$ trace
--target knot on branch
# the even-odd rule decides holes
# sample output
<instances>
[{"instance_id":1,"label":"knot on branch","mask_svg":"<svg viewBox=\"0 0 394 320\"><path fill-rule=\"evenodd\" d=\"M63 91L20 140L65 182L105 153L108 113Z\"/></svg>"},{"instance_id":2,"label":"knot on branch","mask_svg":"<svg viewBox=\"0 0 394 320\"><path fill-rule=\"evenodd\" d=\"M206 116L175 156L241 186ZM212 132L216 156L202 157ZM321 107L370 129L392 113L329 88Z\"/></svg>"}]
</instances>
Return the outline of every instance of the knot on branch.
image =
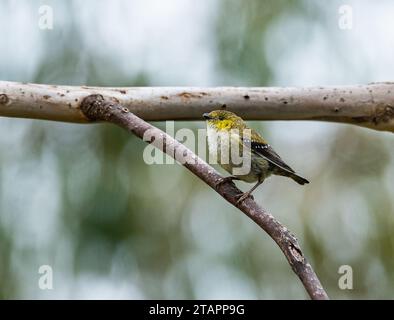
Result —
<instances>
[{"instance_id":1,"label":"knot on branch","mask_svg":"<svg viewBox=\"0 0 394 320\"><path fill-rule=\"evenodd\" d=\"M300 263L304 263L305 259L301 250L299 246L298 242L294 242L296 243L290 243L288 249L290 253L293 258L292 261L296 261Z\"/></svg>"},{"instance_id":2,"label":"knot on branch","mask_svg":"<svg viewBox=\"0 0 394 320\"><path fill-rule=\"evenodd\" d=\"M302 266L305 262L305 258L299 244L297 239L289 230L285 229L281 232L283 232L281 240L282 244L284 248L284 252L289 262L293 269L296 268L296 270L299 266L298 263Z\"/></svg>"},{"instance_id":3,"label":"knot on branch","mask_svg":"<svg viewBox=\"0 0 394 320\"><path fill-rule=\"evenodd\" d=\"M103 96L99 94L93 94L95 95L90 95L86 97L82 100L80 108L84 114L88 119L93 121L100 120L106 120L103 116L107 107Z\"/></svg>"},{"instance_id":4,"label":"knot on branch","mask_svg":"<svg viewBox=\"0 0 394 320\"><path fill-rule=\"evenodd\" d=\"M369 116L363 116L353 117L352 119L357 123L368 122L373 124L377 126L378 125L382 123L387 123L393 120L394 118L394 108L391 104L381 103L377 105L375 110L373 114Z\"/></svg>"},{"instance_id":5,"label":"knot on branch","mask_svg":"<svg viewBox=\"0 0 394 320\"><path fill-rule=\"evenodd\" d=\"M0 94L0 104L7 104L9 100L8 96L5 94Z\"/></svg>"},{"instance_id":6,"label":"knot on branch","mask_svg":"<svg viewBox=\"0 0 394 320\"><path fill-rule=\"evenodd\" d=\"M84 114L89 120L94 121L100 120L105 121L110 121L113 116L118 112L123 113L129 113L129 110L127 108L123 107L119 104L105 99L102 95L98 94L94 94L86 97L82 100L80 108Z\"/></svg>"},{"instance_id":7,"label":"knot on branch","mask_svg":"<svg viewBox=\"0 0 394 320\"><path fill-rule=\"evenodd\" d=\"M388 104L381 104L377 106L376 114L372 121L376 124L378 124L381 122L388 122L392 119L394 118L394 108L392 105Z\"/></svg>"}]
</instances>

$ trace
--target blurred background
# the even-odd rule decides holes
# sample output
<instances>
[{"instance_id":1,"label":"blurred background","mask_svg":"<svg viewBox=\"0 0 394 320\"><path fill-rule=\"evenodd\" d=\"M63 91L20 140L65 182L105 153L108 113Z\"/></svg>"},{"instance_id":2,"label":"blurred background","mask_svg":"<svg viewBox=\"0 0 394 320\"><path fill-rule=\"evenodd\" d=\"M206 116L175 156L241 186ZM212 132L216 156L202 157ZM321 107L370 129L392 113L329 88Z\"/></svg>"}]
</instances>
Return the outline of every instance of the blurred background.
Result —
<instances>
[{"instance_id":1,"label":"blurred background","mask_svg":"<svg viewBox=\"0 0 394 320\"><path fill-rule=\"evenodd\" d=\"M0 298L125 299L303 299L307 297L303 287L272 240L250 220L179 165L146 165L141 155L146 144L111 125L83 125L0 118ZM0 5L0 80L56 84L106 86L288 86L363 84L378 81L394 81L394 26L392 1L289 1L231 0L66 1L1 0ZM300 243L331 298L346 299L394 298L394 138L392 134L346 125L300 122L251 122L252 127L262 132L284 159L312 182L302 188L287 179L277 177L269 179L255 194L254 198L298 236ZM40 290L38 285L40 265L50 265L53 270L53 290ZM341 290L338 285L340 265L350 265L353 269L353 290ZM53 10L53 30L39 29L39 7L48 4ZM350 5L353 15L351 29L341 29L340 6ZM203 121L176 122L176 128L205 128ZM245 191L251 185L236 183ZM155 123L162 129L165 123Z\"/></svg>"}]
</instances>

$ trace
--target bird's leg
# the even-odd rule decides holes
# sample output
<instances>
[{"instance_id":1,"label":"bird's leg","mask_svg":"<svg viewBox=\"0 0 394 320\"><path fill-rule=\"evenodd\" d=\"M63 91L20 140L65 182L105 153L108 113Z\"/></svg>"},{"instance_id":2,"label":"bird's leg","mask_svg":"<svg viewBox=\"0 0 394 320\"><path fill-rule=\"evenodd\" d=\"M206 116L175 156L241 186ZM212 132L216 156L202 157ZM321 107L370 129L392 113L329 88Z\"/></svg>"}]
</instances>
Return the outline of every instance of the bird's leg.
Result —
<instances>
[{"instance_id":1,"label":"bird's leg","mask_svg":"<svg viewBox=\"0 0 394 320\"><path fill-rule=\"evenodd\" d=\"M251 197L253 198L252 193L258 186L262 184L264 180L259 180L250 190L236 197L239 197L238 201L237 199L237 204L238 204L245 200L246 198Z\"/></svg>"},{"instance_id":2,"label":"bird's leg","mask_svg":"<svg viewBox=\"0 0 394 320\"><path fill-rule=\"evenodd\" d=\"M229 177L224 177L219 180L215 185L215 188L217 188L223 184L223 183L232 182L234 180L239 180L241 179L235 176L227 176Z\"/></svg>"}]
</instances>

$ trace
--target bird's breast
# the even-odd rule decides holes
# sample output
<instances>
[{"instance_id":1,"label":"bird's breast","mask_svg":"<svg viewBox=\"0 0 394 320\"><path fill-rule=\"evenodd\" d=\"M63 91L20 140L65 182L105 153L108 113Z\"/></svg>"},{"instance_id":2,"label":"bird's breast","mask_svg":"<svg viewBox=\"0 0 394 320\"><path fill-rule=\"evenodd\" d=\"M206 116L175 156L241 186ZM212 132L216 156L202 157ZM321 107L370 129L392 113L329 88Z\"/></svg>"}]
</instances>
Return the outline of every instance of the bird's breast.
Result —
<instances>
[{"instance_id":1,"label":"bird's breast","mask_svg":"<svg viewBox=\"0 0 394 320\"><path fill-rule=\"evenodd\" d=\"M208 147L210 155L217 158L217 163L222 163L221 158L223 156L230 155L230 148L231 142L230 135L227 131L221 130L217 130L214 128L208 125L207 129L207 133Z\"/></svg>"}]
</instances>

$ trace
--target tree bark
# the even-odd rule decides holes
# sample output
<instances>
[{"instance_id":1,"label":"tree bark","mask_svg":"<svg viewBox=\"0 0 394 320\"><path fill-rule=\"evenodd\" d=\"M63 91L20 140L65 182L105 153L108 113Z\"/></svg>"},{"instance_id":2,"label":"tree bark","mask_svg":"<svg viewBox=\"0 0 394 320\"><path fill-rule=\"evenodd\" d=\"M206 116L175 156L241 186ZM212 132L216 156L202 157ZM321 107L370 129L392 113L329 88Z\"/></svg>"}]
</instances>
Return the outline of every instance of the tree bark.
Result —
<instances>
[{"instance_id":1,"label":"tree bark","mask_svg":"<svg viewBox=\"0 0 394 320\"><path fill-rule=\"evenodd\" d=\"M92 95L85 98L81 104L81 109L87 120L92 121L104 121L113 123L125 129L140 138L146 140L145 134L149 131L150 140L148 142L159 148L164 152L173 157L177 154L181 154L183 159L189 159L183 165L189 170L217 192L230 203L238 208L262 228L277 244L283 252L287 259L291 267L300 279L306 290L312 299L329 299L314 271L303 254L296 238L293 234L269 213L265 210L257 205L255 201L249 198L237 204L237 196L242 192L231 182L226 182L218 186L218 182L222 179L221 175L185 146L170 136L131 113L126 107L116 102L112 99L106 99L101 95Z\"/></svg>"},{"instance_id":2,"label":"tree bark","mask_svg":"<svg viewBox=\"0 0 394 320\"><path fill-rule=\"evenodd\" d=\"M72 122L89 122L80 108L80 103L85 96L92 94L99 94L112 99L139 117L147 121L180 120L202 120L202 114L225 106L230 111L234 112L246 120L317 120L353 124L377 130L394 132L394 83L387 82L364 85L321 87L291 87L287 88L271 87L252 88L232 87L203 88L187 87L140 87L118 88L100 87L43 85L0 81L0 116L41 119Z\"/></svg>"}]
</instances>

